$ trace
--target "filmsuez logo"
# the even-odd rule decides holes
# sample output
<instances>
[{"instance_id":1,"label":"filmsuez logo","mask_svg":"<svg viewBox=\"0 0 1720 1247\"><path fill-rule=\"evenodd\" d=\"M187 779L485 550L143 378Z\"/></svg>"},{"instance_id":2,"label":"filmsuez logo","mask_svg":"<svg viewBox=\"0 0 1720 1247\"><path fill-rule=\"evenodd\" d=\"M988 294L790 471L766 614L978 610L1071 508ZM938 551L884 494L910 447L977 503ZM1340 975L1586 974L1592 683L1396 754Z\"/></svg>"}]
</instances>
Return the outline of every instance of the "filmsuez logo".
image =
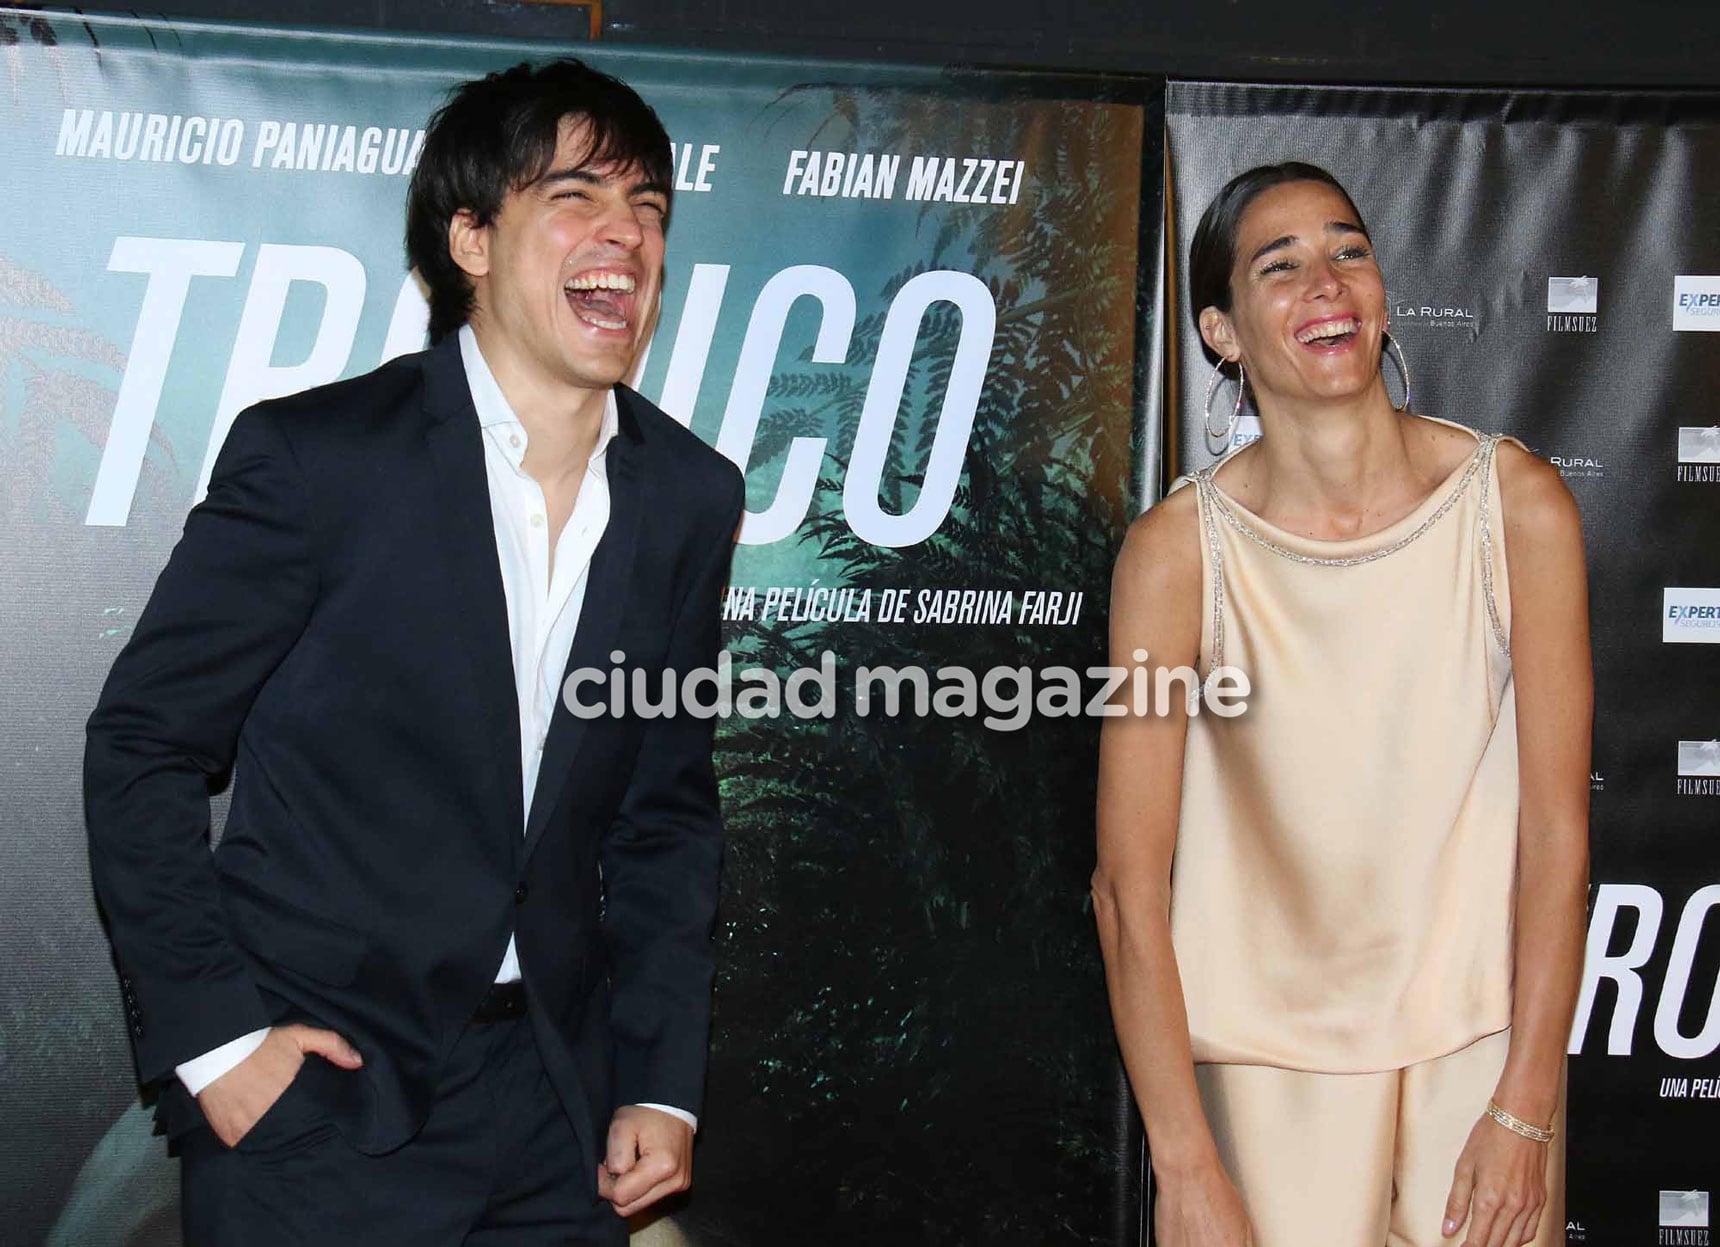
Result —
<instances>
[{"instance_id":1,"label":"filmsuez logo","mask_svg":"<svg viewBox=\"0 0 1720 1247\"><path fill-rule=\"evenodd\" d=\"M1720 740L1702 741L1682 741L1678 742L1676 786L1676 796L1720 796Z\"/></svg>"},{"instance_id":2,"label":"filmsuez logo","mask_svg":"<svg viewBox=\"0 0 1720 1247\"><path fill-rule=\"evenodd\" d=\"M1659 1194L1659 1232L1658 1243L1664 1247L1710 1247L1710 1192L1701 1190L1679 1191L1661 1190Z\"/></svg>"},{"instance_id":3,"label":"filmsuez logo","mask_svg":"<svg viewBox=\"0 0 1720 1247\"><path fill-rule=\"evenodd\" d=\"M917 544L938 531L953 505L996 334L996 304L985 281L958 270L936 269L915 275L897 290L887 308L843 479L842 511L852 533L869 544L892 549ZM334 246L263 244L258 249L192 503L202 500L213 464L237 413L254 403L337 380L348 364L366 302L367 272L356 255ZM119 236L107 262L108 272L146 277L133 338L84 523L120 527L127 522L193 284L235 278L247 247L238 241ZM764 421L764 404L791 309L800 317L807 300L816 305L820 324L809 359L815 364L844 364L853 340L859 306L854 285L834 268L802 263L775 272L753 296L715 447L745 472ZM917 497L901 515L886 509L884 479L921 324L938 303L955 306L961 323ZM672 345L658 405L683 424L689 422L700 393L718 320L745 310L726 297L729 264L694 263ZM767 545L795 535L810 511L827 456L826 438L798 436L791 443L771 502L744 517L740 539L746 545ZM379 363L424 347L429 311L415 277L408 275L395 296ZM326 295L309 351L285 366L273 363L293 287L320 286ZM650 343L635 366L635 378L643 373Z\"/></svg>"},{"instance_id":4,"label":"filmsuez logo","mask_svg":"<svg viewBox=\"0 0 1720 1247\"><path fill-rule=\"evenodd\" d=\"M1668 587L1663 590L1663 643L1720 643L1720 589Z\"/></svg>"},{"instance_id":5,"label":"filmsuez logo","mask_svg":"<svg viewBox=\"0 0 1720 1247\"><path fill-rule=\"evenodd\" d=\"M1698 887L1685 899L1675 923L1670 918L1668 901L1656 887L1639 883L1600 883L1595 886L1579 995L1567 1052L1579 1056L1592 1033L1601 1032L1607 1056L1632 1056L1645 1001L1656 987L1643 971L1650 965L1664 965L1652 1011L1651 1037L1662 1055L1679 1060L1702 1061L1720 1051L1720 993L1712 973L1714 945L1720 938L1720 915L1710 915L1720 907L1720 882ZM1688 1019L1701 1019L1694 1034L1681 1029ZM1695 973L1698 963L1710 969L1703 976Z\"/></svg>"},{"instance_id":6,"label":"filmsuez logo","mask_svg":"<svg viewBox=\"0 0 1720 1247\"><path fill-rule=\"evenodd\" d=\"M1673 299L1673 331L1699 331L1720 332L1720 276L1678 275L1675 279Z\"/></svg>"},{"instance_id":7,"label":"filmsuez logo","mask_svg":"<svg viewBox=\"0 0 1720 1247\"><path fill-rule=\"evenodd\" d=\"M1678 429L1676 480L1682 483L1720 483L1720 425L1706 427L1682 426Z\"/></svg>"},{"instance_id":8,"label":"filmsuez logo","mask_svg":"<svg viewBox=\"0 0 1720 1247\"><path fill-rule=\"evenodd\" d=\"M1598 305L1599 279L1591 276L1569 277L1548 277L1546 330L1550 332L1593 333L1598 330Z\"/></svg>"}]
</instances>

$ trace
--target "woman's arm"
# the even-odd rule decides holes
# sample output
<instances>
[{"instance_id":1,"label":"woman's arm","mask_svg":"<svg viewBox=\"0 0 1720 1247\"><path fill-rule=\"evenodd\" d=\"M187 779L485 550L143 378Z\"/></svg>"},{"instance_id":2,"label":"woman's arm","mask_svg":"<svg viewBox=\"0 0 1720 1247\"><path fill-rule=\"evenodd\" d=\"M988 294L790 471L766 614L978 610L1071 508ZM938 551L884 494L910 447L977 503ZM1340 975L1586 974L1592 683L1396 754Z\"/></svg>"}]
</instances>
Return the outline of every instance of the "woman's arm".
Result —
<instances>
[{"instance_id":1,"label":"woman's arm","mask_svg":"<svg viewBox=\"0 0 1720 1247\"><path fill-rule=\"evenodd\" d=\"M1586 569L1576 502L1553 467L1507 443L1500 444L1499 465L1512 616L1511 639L1518 723L1520 799L1512 1042L1496 1098L1500 1107L1527 1121L1549 1123L1558 1105L1585 941L1593 690Z\"/></svg>"},{"instance_id":2,"label":"woman's arm","mask_svg":"<svg viewBox=\"0 0 1720 1247\"><path fill-rule=\"evenodd\" d=\"M1579 515L1573 498L1553 467L1506 442L1497 449L1511 615L1510 634L1518 727L1520 807L1514 952L1514 999L1509 1054L1493 1098L1502 1110L1536 1126L1549 1126L1558 1107L1583 955L1588 867L1588 818L1593 686L1589 638L1587 580ZM1544 1195L1545 1145L1530 1141L1483 1117L1463 1154L1448 1209L1448 1221L1470 1214L1469 1247L1528 1242L1534 1235Z\"/></svg>"},{"instance_id":3,"label":"woman's arm","mask_svg":"<svg viewBox=\"0 0 1720 1247\"><path fill-rule=\"evenodd\" d=\"M1187 716L1178 697L1166 717L1133 715L1105 718L1101 734L1097 812L1098 861L1092 893L1116 1033L1147 1131L1151 1160L1160 1185L1157 1238L1161 1243L1244 1243L1248 1232L1240 1202L1225 1176L1197 1093L1183 992L1171 944L1169 913L1171 868L1177 833ZM1136 649L1148 651L1148 667L1198 666L1201 605L1201 569L1195 489L1189 487L1166 500L1132 524L1115 566L1110 611L1110 663L1132 668Z\"/></svg>"}]
</instances>

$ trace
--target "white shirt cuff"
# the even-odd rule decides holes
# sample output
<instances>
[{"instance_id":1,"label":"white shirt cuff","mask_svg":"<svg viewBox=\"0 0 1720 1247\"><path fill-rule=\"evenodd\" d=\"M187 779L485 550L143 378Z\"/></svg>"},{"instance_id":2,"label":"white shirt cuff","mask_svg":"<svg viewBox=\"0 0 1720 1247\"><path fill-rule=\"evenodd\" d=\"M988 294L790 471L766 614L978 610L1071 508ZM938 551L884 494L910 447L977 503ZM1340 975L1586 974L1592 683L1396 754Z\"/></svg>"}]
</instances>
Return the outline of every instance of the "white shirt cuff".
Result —
<instances>
[{"instance_id":1,"label":"white shirt cuff","mask_svg":"<svg viewBox=\"0 0 1720 1247\"><path fill-rule=\"evenodd\" d=\"M193 1096L246 1059L261 1046L269 1032L269 1028L263 1028L239 1037L189 1061L176 1066L175 1073ZM696 1132L698 1127L698 1117L684 1110L663 1104L643 1103L638 1106L665 1113L682 1121Z\"/></svg>"},{"instance_id":2,"label":"white shirt cuff","mask_svg":"<svg viewBox=\"0 0 1720 1247\"><path fill-rule=\"evenodd\" d=\"M684 1122L696 1132L698 1127L698 1120L696 1116L684 1110L661 1104L649 1103L640 1103L637 1107L649 1108L672 1116Z\"/></svg>"},{"instance_id":3,"label":"white shirt cuff","mask_svg":"<svg viewBox=\"0 0 1720 1247\"><path fill-rule=\"evenodd\" d=\"M175 1066L175 1074L194 1097L210 1084L245 1060L261 1046L271 1028L263 1028L241 1036L189 1061Z\"/></svg>"}]
</instances>

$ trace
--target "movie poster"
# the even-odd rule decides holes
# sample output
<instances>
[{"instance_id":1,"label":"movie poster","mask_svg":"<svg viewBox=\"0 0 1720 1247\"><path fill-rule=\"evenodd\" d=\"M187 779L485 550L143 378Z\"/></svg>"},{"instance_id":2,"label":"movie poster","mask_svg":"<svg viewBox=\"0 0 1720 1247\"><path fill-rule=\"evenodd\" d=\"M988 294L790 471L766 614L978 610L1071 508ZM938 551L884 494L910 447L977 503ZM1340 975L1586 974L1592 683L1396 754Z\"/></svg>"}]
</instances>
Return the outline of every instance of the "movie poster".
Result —
<instances>
[{"instance_id":1,"label":"movie poster","mask_svg":"<svg viewBox=\"0 0 1720 1247\"><path fill-rule=\"evenodd\" d=\"M575 48L631 83L661 112L674 143L676 191L661 319L637 387L748 472L748 512L724 611L737 705L718 725L718 759L729 829L712 1063L693 1194L635 1235L643 1243L1113 1242L1131 1221L1126 1123L1088 903L1097 720L1037 696L1040 671L1102 662L1109 564L1134 506L1130 455L1158 437L1143 367L1139 257L1157 255L1159 113L1141 88L1087 80ZM0 247L1 751L8 779L0 796L0 1086L0 1237L9 1242L158 1244L177 1241L176 1177L136 1100L118 993L88 883L79 792L82 725L238 410L264 398L356 374L423 345L425 304L402 259L402 204L429 114L454 82L560 49L537 45L305 33L0 10L0 86L9 102L0 144L11 213ZM778 681L776 709L740 692Z\"/></svg>"}]
</instances>

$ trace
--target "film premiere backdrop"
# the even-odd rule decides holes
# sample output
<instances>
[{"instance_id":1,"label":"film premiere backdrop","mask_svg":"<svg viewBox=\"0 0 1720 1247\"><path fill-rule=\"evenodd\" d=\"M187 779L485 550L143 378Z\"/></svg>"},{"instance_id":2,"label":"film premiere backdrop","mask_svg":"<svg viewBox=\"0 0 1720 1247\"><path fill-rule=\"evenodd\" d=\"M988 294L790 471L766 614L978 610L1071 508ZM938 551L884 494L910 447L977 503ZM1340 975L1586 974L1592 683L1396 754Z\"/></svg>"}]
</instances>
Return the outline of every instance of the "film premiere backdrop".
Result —
<instances>
[{"instance_id":1,"label":"film premiere backdrop","mask_svg":"<svg viewBox=\"0 0 1720 1247\"><path fill-rule=\"evenodd\" d=\"M1515 435L1557 464L1583 510L1592 584L1597 700L1592 791L1593 869L1587 965L1571 1043L1568 1238L1573 1245L1710 1244L1712 1195L1720 1191L1720 1006L1715 979L1720 962L1720 742L1720 525L1720 243L1720 99L1705 97L1268 87L1174 82L1168 88L1166 134L1174 257L1184 257L1201 210L1230 176L1254 165L1298 157L1329 168L1352 192L1371 229L1387 286L1392 328L1409 361L1416 410ZM1176 317L1165 316L1176 380L1174 448L1183 471L1215 458L1200 424L1208 364L1187 311L1186 274L1177 273ZM1246 419L1237 442L1258 432Z\"/></svg>"},{"instance_id":2,"label":"film premiere backdrop","mask_svg":"<svg viewBox=\"0 0 1720 1247\"><path fill-rule=\"evenodd\" d=\"M1142 480L1156 480L1150 318L1135 319L1137 203L1157 192L1156 117L1079 81L589 51L657 102L674 133L680 191L664 320L640 386L750 467L752 509L729 610L737 657L789 667L830 647L842 663L1083 662L1100 644L1107 563L1123 517L1131 436ZM4 835L0 1057L5 1070L0 1215L6 1241L171 1242L173 1189L132 1095L116 997L87 891L76 787L82 716L172 540L225 422L249 400L362 369L418 343L423 316L399 266L399 206L422 120L448 83L544 48L415 40L339 40L0 12L11 117L3 154L20 205L0 255L0 445L5 461ZM1595 769L1596 885L1589 968L1573 1038L1572 1241L1706 1243L1717 1108L1713 833L1720 782L1715 665L1720 434L1715 432L1716 144L1713 102L1688 98L1271 89L1175 84L1170 122L1176 257L1202 205L1232 171L1293 155L1325 163L1354 188L1377 234L1421 410L1515 433L1558 461L1585 508L1594 571L1599 699ZM711 1102L698 1197L657 1232L704 1243L791 1241L813 1224L831 1241L1130 1241L1107 1033L1080 892L1088 861L1091 736L1084 725L1039 722L1016 734L916 718L859 721L844 708L830 721L726 723L721 736L733 837ZM1209 459L1195 410L1205 373L1178 295L1166 363L1181 399L1171 455L1184 468ZM1004 624L941 624L939 588L1015 590ZM910 589L905 622L886 623L884 590ZM1087 596L1031 608L1029 590Z\"/></svg>"},{"instance_id":3,"label":"film premiere backdrop","mask_svg":"<svg viewBox=\"0 0 1720 1247\"><path fill-rule=\"evenodd\" d=\"M677 196L662 321L639 388L749 469L749 508L726 611L737 667L838 663L831 718L724 721L718 751L730 829L713 1059L695 1198L638 1238L651 1243L1110 1242L1132 1221L1126 1126L1086 900L1095 732L1092 720L1042 717L1014 732L933 716L856 717L850 693L855 665L1084 666L1102 651L1109 564L1127 516L1131 443L1156 440L1137 361L1140 204L1159 197L1159 94L1087 80L662 55L578 50L632 83L659 109L676 144ZM402 267L402 199L427 115L452 83L553 49L526 45L313 35L0 10L1 151L10 220L0 247L0 446L5 478L0 560L0 748L6 775L0 848L0 1242L135 1245L177 1242L174 1175L135 1098L118 994L87 882L79 790L83 722L235 413L250 401L363 371L423 341L423 301Z\"/></svg>"}]
</instances>

